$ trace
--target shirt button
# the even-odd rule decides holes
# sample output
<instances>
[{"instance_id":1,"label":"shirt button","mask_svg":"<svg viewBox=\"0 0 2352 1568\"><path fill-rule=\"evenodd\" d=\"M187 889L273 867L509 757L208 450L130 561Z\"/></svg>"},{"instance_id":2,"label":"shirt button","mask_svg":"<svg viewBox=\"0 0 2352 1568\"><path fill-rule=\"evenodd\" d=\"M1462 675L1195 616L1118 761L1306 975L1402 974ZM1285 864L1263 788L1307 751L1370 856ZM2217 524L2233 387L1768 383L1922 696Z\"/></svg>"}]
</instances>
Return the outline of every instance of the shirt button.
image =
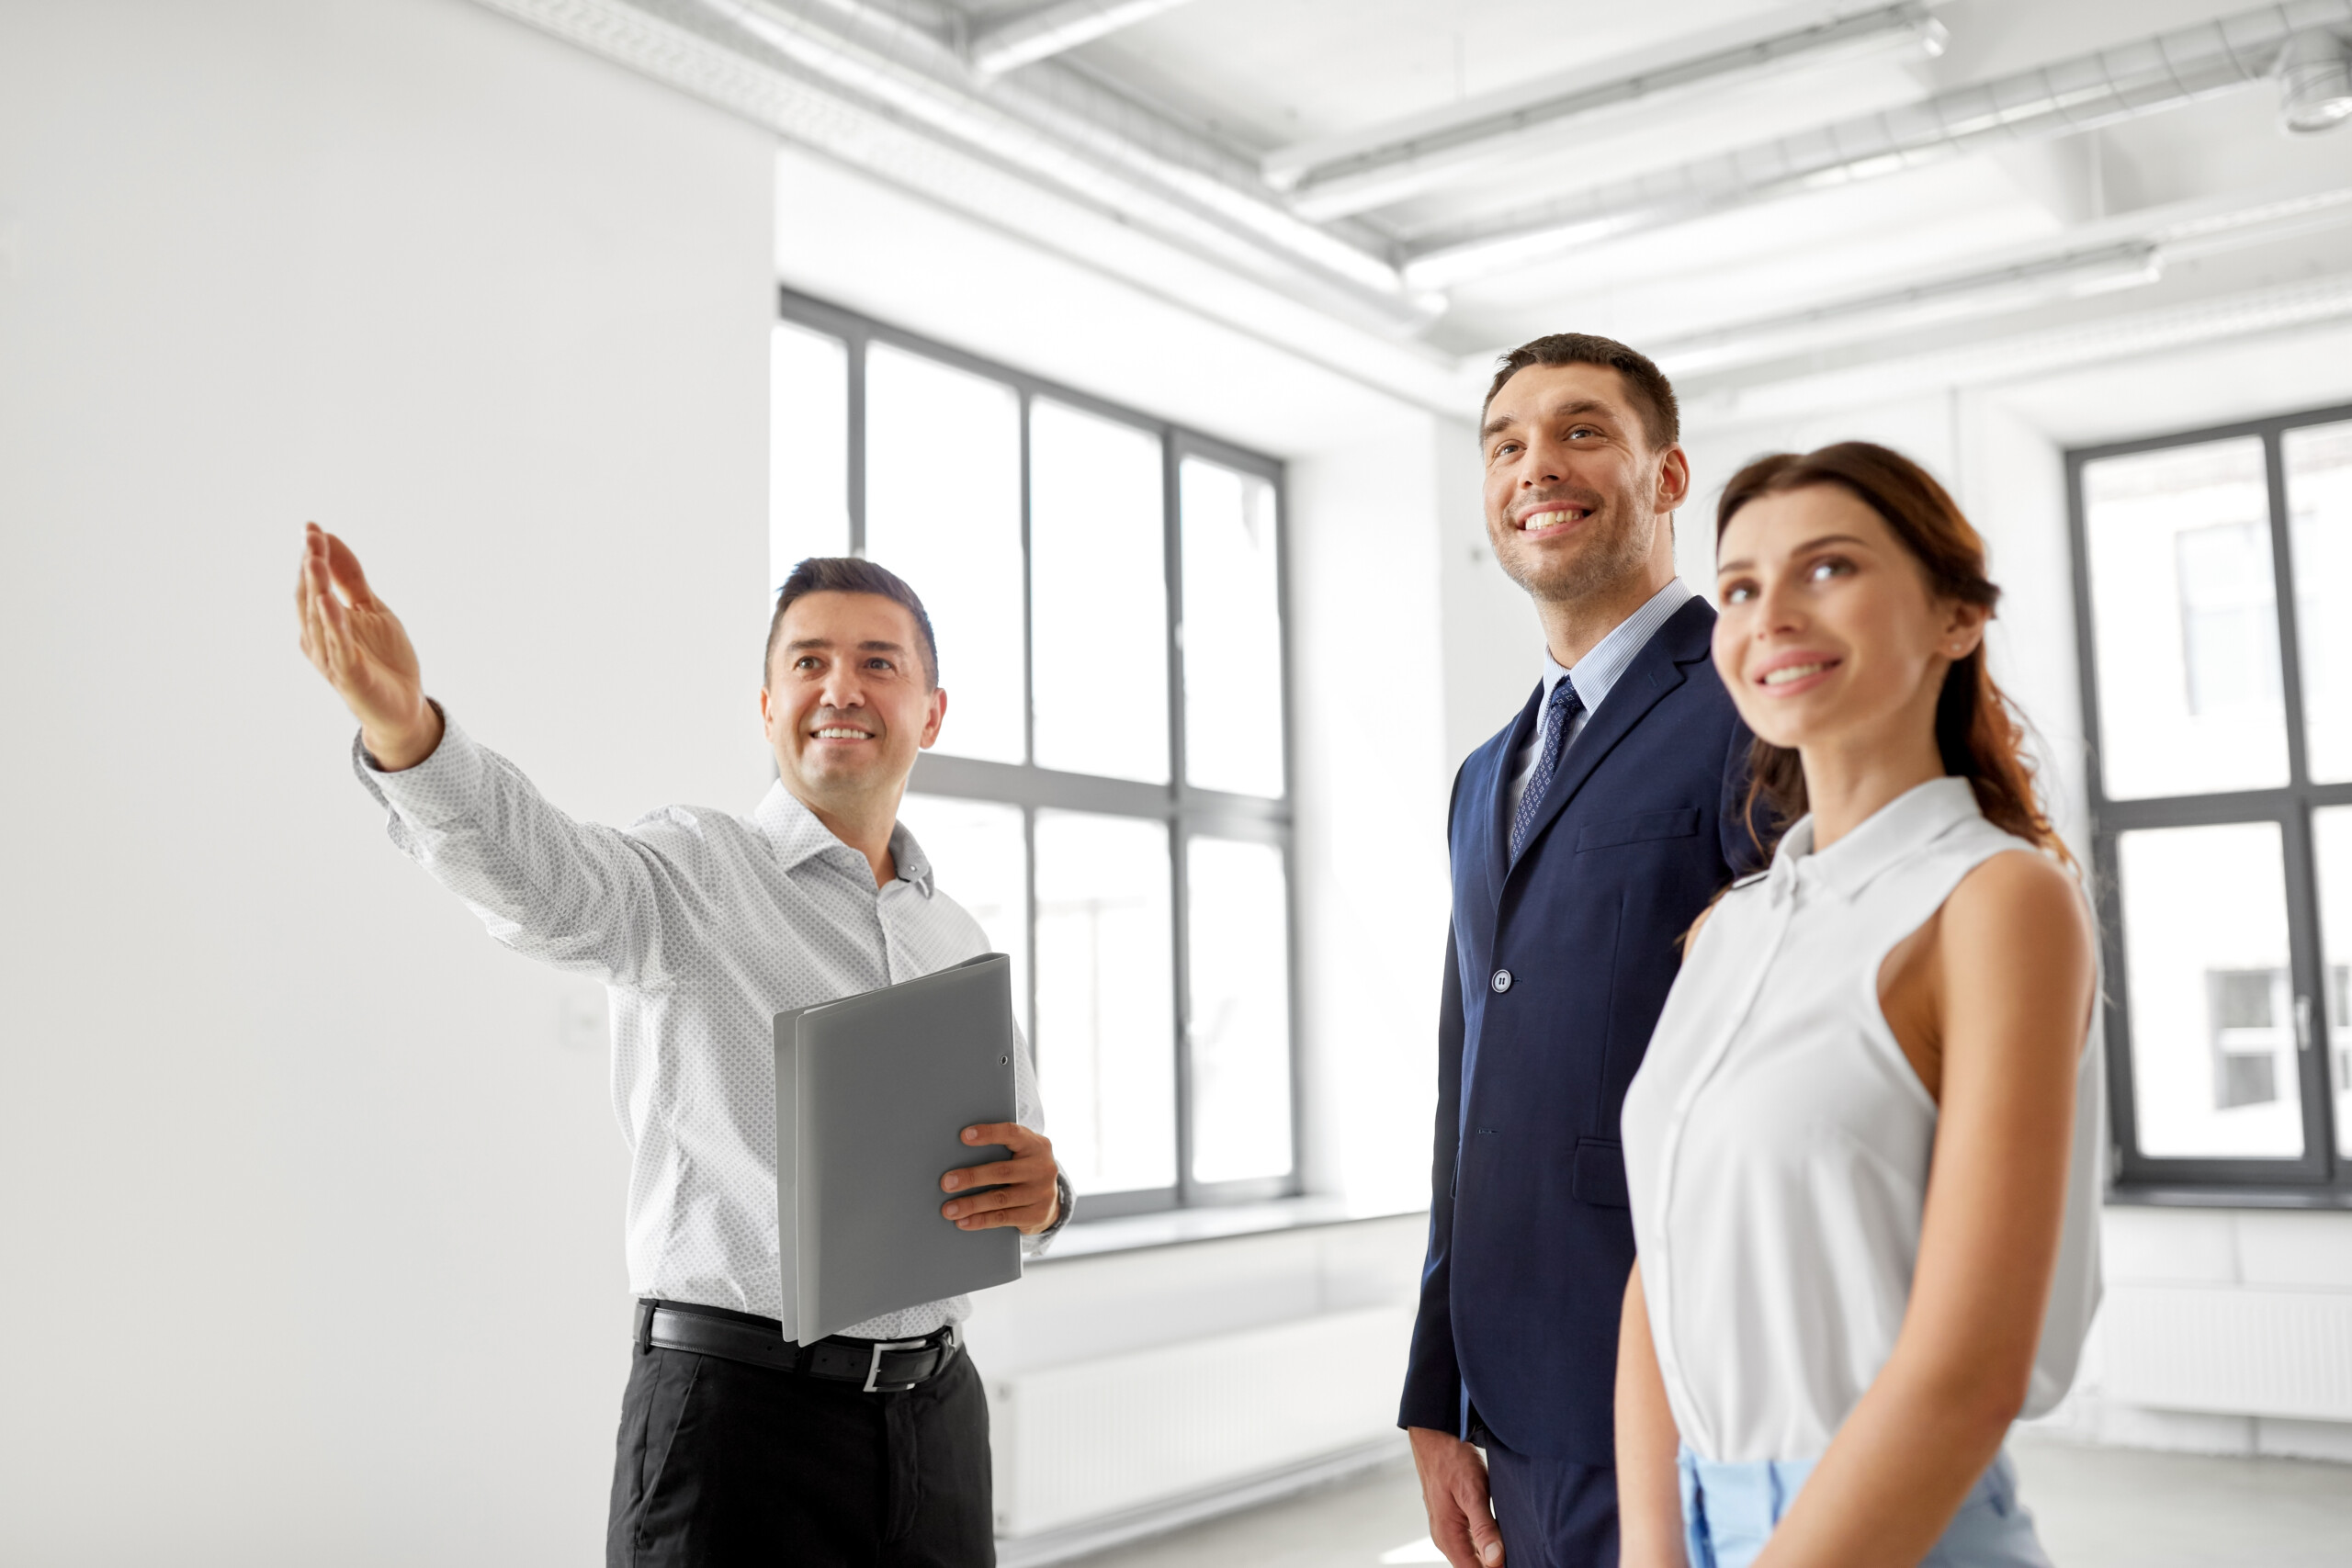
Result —
<instances>
[{"instance_id":1,"label":"shirt button","mask_svg":"<svg viewBox=\"0 0 2352 1568\"><path fill-rule=\"evenodd\" d=\"M1508 969L1499 968L1493 974L1490 983L1493 990L1498 994L1506 992L1510 988L1513 977Z\"/></svg>"}]
</instances>

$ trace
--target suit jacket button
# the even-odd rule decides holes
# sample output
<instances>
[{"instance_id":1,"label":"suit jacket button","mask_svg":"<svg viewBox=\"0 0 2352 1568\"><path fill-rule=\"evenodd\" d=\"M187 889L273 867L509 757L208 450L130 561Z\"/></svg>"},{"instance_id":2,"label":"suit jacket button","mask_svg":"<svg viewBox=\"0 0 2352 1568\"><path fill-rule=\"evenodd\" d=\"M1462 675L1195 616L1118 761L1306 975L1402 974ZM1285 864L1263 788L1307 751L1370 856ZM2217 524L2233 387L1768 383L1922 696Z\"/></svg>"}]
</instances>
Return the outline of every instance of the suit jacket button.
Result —
<instances>
[{"instance_id":1,"label":"suit jacket button","mask_svg":"<svg viewBox=\"0 0 2352 1568\"><path fill-rule=\"evenodd\" d=\"M1493 990L1498 993L1507 992L1512 985L1512 976L1508 969L1499 968L1494 972L1490 983Z\"/></svg>"}]
</instances>

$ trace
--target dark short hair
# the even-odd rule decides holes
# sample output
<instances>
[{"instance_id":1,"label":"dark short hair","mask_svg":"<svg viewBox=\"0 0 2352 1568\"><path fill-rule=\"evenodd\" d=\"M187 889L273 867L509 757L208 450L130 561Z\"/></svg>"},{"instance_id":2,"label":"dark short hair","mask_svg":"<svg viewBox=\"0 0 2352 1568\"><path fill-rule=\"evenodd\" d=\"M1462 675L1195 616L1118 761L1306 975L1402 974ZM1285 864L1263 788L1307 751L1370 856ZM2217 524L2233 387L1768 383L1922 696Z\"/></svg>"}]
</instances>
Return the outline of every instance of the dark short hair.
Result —
<instances>
[{"instance_id":1,"label":"dark short hair","mask_svg":"<svg viewBox=\"0 0 2352 1568\"><path fill-rule=\"evenodd\" d=\"M1521 370L1534 366L1553 367L1582 364L1611 368L1621 373L1634 397L1646 439L1659 452L1679 441L1679 405L1669 380L1648 357L1615 340L1592 334L1564 332L1533 339L1502 356L1482 405L1480 422L1483 427L1487 408L1510 379Z\"/></svg>"},{"instance_id":2,"label":"dark short hair","mask_svg":"<svg viewBox=\"0 0 2352 1568\"><path fill-rule=\"evenodd\" d=\"M930 618L917 592L903 580L881 565L855 557L817 557L800 560L778 590L763 654L763 689L787 609L797 600L811 593L831 592L875 594L892 600L910 612L920 637L922 660L929 684L935 689L939 682L939 664L935 637Z\"/></svg>"}]
</instances>

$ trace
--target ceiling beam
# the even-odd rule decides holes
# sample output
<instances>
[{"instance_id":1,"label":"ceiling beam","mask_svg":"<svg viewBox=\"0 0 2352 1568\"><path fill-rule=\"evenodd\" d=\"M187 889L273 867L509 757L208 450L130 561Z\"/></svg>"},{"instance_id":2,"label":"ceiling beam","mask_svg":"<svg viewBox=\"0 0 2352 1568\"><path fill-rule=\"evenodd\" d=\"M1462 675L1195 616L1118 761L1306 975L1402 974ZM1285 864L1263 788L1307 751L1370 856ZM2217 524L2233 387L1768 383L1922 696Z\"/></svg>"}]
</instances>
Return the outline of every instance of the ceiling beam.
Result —
<instances>
[{"instance_id":1,"label":"ceiling beam","mask_svg":"<svg viewBox=\"0 0 2352 1568\"><path fill-rule=\"evenodd\" d=\"M1924 0L1901 1L1689 53L1653 56L1615 76L1566 82L1555 78L1520 92L1480 98L1349 134L1282 148L1263 158L1261 169L1269 185L1292 193L1295 210L1318 221L1390 205L1557 141L1592 118L1723 90L1788 70L1904 54L1932 56L1940 52L1947 34Z\"/></svg>"},{"instance_id":2,"label":"ceiling beam","mask_svg":"<svg viewBox=\"0 0 2352 1568\"><path fill-rule=\"evenodd\" d=\"M1056 0L976 32L969 50L974 67L984 75L999 74L1063 52L1141 22L1190 1L1186 0Z\"/></svg>"},{"instance_id":3,"label":"ceiling beam","mask_svg":"<svg viewBox=\"0 0 2352 1568\"><path fill-rule=\"evenodd\" d=\"M1406 276L1415 285L1431 288L1532 265L1611 238L1655 230L1797 193L1860 181L2003 147L2072 134L2177 107L2275 78L2289 40L2306 28L2352 27L2352 0L2287 0L1944 92L1917 104L1848 119L1453 229L1419 234L1408 243Z\"/></svg>"}]
</instances>

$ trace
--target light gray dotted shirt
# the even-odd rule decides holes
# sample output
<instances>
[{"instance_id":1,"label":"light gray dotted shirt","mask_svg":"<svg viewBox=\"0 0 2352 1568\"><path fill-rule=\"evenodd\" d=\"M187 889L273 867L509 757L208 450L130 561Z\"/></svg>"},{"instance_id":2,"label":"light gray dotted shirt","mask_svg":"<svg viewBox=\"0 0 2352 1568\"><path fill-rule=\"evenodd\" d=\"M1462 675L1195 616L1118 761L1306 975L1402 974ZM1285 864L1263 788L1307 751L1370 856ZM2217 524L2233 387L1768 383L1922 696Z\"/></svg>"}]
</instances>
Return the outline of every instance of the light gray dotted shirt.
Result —
<instances>
[{"instance_id":1,"label":"light gray dotted shirt","mask_svg":"<svg viewBox=\"0 0 2352 1568\"><path fill-rule=\"evenodd\" d=\"M877 891L867 858L838 839L778 783L748 818L691 805L658 808L624 829L575 821L548 803L510 761L475 742L445 714L445 735L432 756L411 769L384 773L355 740L355 766L363 784L390 811L391 841L478 913L495 939L524 954L605 981L611 1002L613 1104L632 1153L625 1249L633 1292L782 1318L789 1262L779 1258L775 1160L773 1016L936 972L990 950L980 925L934 884L927 857L902 824L890 840L899 878ZM921 1336L968 1314L968 1297L896 1311L842 1332L883 1339ZM1016 1119L1042 1131L1033 1064L1024 1043L1015 1053ZM1044 1238L1023 1238L1033 1257Z\"/></svg>"}]
</instances>

